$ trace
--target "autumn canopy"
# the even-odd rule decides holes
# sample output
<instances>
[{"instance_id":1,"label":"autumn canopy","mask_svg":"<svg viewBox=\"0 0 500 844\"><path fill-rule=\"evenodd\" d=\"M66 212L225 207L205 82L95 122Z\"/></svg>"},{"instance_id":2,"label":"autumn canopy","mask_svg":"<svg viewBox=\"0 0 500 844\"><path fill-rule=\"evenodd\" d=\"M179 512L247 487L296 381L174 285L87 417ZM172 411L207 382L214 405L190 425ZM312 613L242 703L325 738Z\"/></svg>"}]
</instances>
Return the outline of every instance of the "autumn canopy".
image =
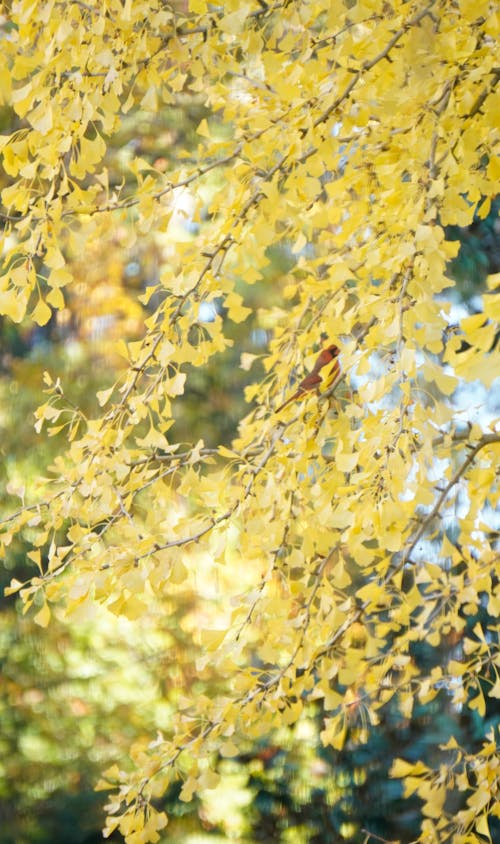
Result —
<instances>
[{"instance_id":1,"label":"autumn canopy","mask_svg":"<svg viewBox=\"0 0 500 844\"><path fill-rule=\"evenodd\" d=\"M78 621L92 618L98 604L142 626L186 588L197 594L199 615L185 624L202 653L195 670L215 672L219 683L213 695L180 694L170 732L132 747L133 768L105 772L102 787L111 789L107 834L118 828L129 844L156 841L167 821L160 799L172 782L182 782L181 801L217 784L219 760L236 756L248 740L270 739L281 724L298 725L310 707L320 708L321 743L341 749L357 724L359 742L378 729L386 707L395 705L410 723L414 705L445 692L451 707L484 713L489 699L500 697L498 630L500 603L495 515L500 429L484 403L500 369L495 340L500 312L497 277L489 275L475 312L458 309L449 267L460 246L448 231L488 217L499 179L498 7L489 0L301 0L297 2L116 0L17 0L4 17L1 32L0 98L16 113L16 129L0 136L3 169L0 310L6 319L44 325L68 309L96 243L109 243L118 232L125 253L154 242L159 266L145 288L129 292L140 317L136 334L117 339L115 373L90 416L66 399L68 385L46 372L35 421L40 437L60 436L61 452L28 501L14 502L1 530L5 550L19 533L29 538L33 577L9 586L44 628L56 612ZM492 726L471 751L451 738L436 768L414 760L395 759L391 774L424 800L420 841L488 841L490 816L498 815L498 760ZM215 444L173 436L192 379L232 346L247 379L245 407L234 440ZM160 163L132 143L120 152L121 177L108 159L113 140L129 117L191 107L200 108L194 144L176 145ZM331 387L273 413L293 392L327 343L339 345L342 377ZM424 663L414 656L419 642L440 649L452 637L446 659ZM268 271L276 248L288 258L280 276ZM480 399L467 403L457 398L479 381ZM460 811L448 810L447 796L461 793ZM252 291L265 289L259 304Z\"/></svg>"}]
</instances>

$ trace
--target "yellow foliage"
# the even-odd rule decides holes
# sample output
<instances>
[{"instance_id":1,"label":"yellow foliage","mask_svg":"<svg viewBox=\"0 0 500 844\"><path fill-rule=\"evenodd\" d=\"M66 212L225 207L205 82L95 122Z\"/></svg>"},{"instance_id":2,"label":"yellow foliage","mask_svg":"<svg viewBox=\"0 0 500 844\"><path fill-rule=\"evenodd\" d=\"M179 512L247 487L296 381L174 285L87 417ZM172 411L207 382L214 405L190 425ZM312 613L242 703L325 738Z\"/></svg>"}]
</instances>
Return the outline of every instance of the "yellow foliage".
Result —
<instances>
[{"instance_id":1,"label":"yellow foliage","mask_svg":"<svg viewBox=\"0 0 500 844\"><path fill-rule=\"evenodd\" d=\"M409 655L416 640L437 648L464 609L473 614L480 590L493 592L489 561L496 559L485 511L498 496L494 472L500 433L456 411L451 397L464 380L478 379L489 386L500 373L492 349L499 315L497 294L484 295L484 313L466 317L451 332L444 292L453 284L446 268L457 247L445 241L444 225L469 225L477 209L484 216L498 190L496 11L494 2L395 1L385 4L320 0L280 3L170 4L106 0L67 4L64 16L53 14L54 3L19 0L11 9L13 28L2 43L1 97L16 112L22 128L2 137L4 250L0 282L0 312L17 323L27 316L40 326L65 308L65 289L89 334L97 312L113 316L114 352L125 360L116 383L96 395L102 414L90 420L66 403L61 385L46 378L48 399L36 412L36 429L69 413L68 450L55 462L44 500L15 512L3 524L5 545L29 523L35 549L65 532L46 559L36 549L28 555L39 571L21 591L27 607L38 597L37 623L46 627L51 617L46 597L77 616L97 601L138 624L151 612L155 594L171 595L187 581L195 584L204 608L184 622L207 652L196 667L201 673L209 662L228 683L214 699L195 699L176 714L173 738L138 752L133 773L119 773L105 836L118 827L129 844L157 840L168 819L147 803L172 779L183 777L181 801L218 784L212 755L235 756L240 736L260 738L300 719L308 700L323 700L326 714L321 741L341 750L354 723L377 725L381 708L396 694L404 717L412 718L414 697L430 702L446 684L458 703L486 711L478 675L490 677L492 697L498 697L490 650L476 632L465 639L461 658L434 672L420 672ZM174 442L170 432L191 376L232 344L231 327L251 317L272 337L262 359L266 378L246 388L250 408L231 447ZM197 123L195 150L181 150L166 173L132 151L123 161L124 181L110 188L106 146L127 113L158 112L166 102L180 108L188 97L210 112ZM456 821L444 812L448 784L439 772L398 760L392 771L424 800L424 832ZM341 381L277 417L273 411L310 369L327 339L341 348ZM159 267L153 291L125 297L117 251L141 239L158 245ZM494 803L491 751L483 749L469 764L477 784L461 822L488 836L486 813ZM266 276L270 246L285 250L290 266L273 284L270 306L257 310L241 290ZM430 546L456 506L460 512L457 539ZM111 244L104 267L96 259L101 242ZM200 320L201 304L214 305L212 322ZM249 372L256 357L241 349L241 366ZM200 764L186 776L187 760L195 755Z\"/></svg>"}]
</instances>

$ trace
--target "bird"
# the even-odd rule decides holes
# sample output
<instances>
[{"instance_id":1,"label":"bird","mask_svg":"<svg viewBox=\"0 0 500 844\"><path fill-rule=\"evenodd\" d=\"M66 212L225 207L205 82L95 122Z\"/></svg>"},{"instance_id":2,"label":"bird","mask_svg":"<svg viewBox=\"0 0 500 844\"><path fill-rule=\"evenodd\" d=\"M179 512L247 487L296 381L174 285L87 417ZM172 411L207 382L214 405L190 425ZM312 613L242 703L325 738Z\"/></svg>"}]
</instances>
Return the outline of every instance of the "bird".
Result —
<instances>
[{"instance_id":1,"label":"bird","mask_svg":"<svg viewBox=\"0 0 500 844\"><path fill-rule=\"evenodd\" d=\"M341 350L335 344L331 344L323 349L318 356L311 371L300 383L296 392L285 401L274 413L280 413L286 406L295 401L299 401L308 393L312 391L318 391L321 384L325 382L329 387L341 372L338 356ZM332 363L325 377L319 373L323 368Z\"/></svg>"}]
</instances>

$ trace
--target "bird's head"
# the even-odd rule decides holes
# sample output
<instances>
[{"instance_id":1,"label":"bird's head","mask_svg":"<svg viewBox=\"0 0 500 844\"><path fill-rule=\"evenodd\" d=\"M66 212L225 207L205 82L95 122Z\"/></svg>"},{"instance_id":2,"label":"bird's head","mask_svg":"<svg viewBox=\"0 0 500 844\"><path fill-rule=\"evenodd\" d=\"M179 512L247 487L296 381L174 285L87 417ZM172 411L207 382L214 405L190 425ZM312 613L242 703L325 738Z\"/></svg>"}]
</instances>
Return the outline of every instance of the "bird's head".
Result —
<instances>
[{"instance_id":1,"label":"bird's head","mask_svg":"<svg viewBox=\"0 0 500 844\"><path fill-rule=\"evenodd\" d=\"M326 351L329 352L332 357L333 358L337 357L340 353L340 350L338 346L334 344L332 344L326 347Z\"/></svg>"}]
</instances>

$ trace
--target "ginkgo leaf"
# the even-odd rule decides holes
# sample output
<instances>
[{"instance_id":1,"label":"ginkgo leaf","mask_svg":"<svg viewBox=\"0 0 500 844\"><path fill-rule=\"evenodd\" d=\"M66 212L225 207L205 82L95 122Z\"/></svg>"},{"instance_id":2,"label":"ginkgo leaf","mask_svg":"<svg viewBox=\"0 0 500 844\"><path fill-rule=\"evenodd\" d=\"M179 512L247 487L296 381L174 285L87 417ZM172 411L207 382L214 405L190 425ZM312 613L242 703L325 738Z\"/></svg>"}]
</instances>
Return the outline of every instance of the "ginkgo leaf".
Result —
<instances>
[{"instance_id":1,"label":"ginkgo leaf","mask_svg":"<svg viewBox=\"0 0 500 844\"><path fill-rule=\"evenodd\" d=\"M40 610L35 614L34 619L35 623L39 625L44 628L48 626L50 620L51 614L50 610L47 603L45 602Z\"/></svg>"},{"instance_id":2,"label":"ginkgo leaf","mask_svg":"<svg viewBox=\"0 0 500 844\"><path fill-rule=\"evenodd\" d=\"M188 777L184 783L179 794L179 799L184 802L190 802L194 794L199 788L199 784L197 779L193 777Z\"/></svg>"},{"instance_id":3,"label":"ginkgo leaf","mask_svg":"<svg viewBox=\"0 0 500 844\"><path fill-rule=\"evenodd\" d=\"M52 312L50 308L43 299L40 298L32 313L32 317L37 324L41 326L45 325L48 322L52 315Z\"/></svg>"},{"instance_id":4,"label":"ginkgo leaf","mask_svg":"<svg viewBox=\"0 0 500 844\"><path fill-rule=\"evenodd\" d=\"M107 403L115 387L113 386L105 390L99 391L96 394L99 404L102 407Z\"/></svg>"},{"instance_id":5,"label":"ginkgo leaf","mask_svg":"<svg viewBox=\"0 0 500 844\"><path fill-rule=\"evenodd\" d=\"M10 582L9 586L4 588L4 595L9 596L14 594L20 590L23 586L23 583L14 578Z\"/></svg>"},{"instance_id":6,"label":"ginkgo leaf","mask_svg":"<svg viewBox=\"0 0 500 844\"><path fill-rule=\"evenodd\" d=\"M203 118L196 130L198 134L204 137L209 138L211 137L210 132L208 126L207 119Z\"/></svg>"}]
</instances>

